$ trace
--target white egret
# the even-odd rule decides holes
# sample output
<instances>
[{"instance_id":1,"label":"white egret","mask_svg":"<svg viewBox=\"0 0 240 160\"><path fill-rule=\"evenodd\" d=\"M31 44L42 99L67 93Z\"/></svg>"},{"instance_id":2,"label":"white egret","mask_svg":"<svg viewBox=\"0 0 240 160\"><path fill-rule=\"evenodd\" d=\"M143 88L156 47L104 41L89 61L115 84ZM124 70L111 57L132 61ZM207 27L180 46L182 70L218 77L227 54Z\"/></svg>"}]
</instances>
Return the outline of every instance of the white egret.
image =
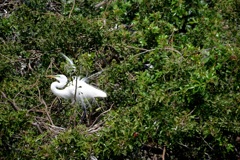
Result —
<instances>
[{"instance_id":1,"label":"white egret","mask_svg":"<svg viewBox=\"0 0 240 160\"><path fill-rule=\"evenodd\" d=\"M60 97L66 99L71 99L73 104L74 103L77 102L82 104L82 108L84 109L84 118L86 114L86 108L85 101L88 101L88 99L93 99L96 97L103 97L101 98L107 97L107 94L103 91L91 85L86 83L87 77L81 79L79 76L74 76L72 82L71 80L68 84L68 80L66 76L62 74L58 74L60 75L49 75L46 77L53 78L54 78L58 81L53 82L51 85L51 91L58 97ZM65 55L61 53L61 54L67 61L70 66L70 70L71 68L74 72L76 69L76 68L72 60ZM90 76L91 77L94 75Z\"/></svg>"},{"instance_id":2,"label":"white egret","mask_svg":"<svg viewBox=\"0 0 240 160\"><path fill-rule=\"evenodd\" d=\"M53 82L51 85L51 91L58 97L60 97L66 99L71 99L73 104L74 103L76 102L80 104L81 103L83 111L83 115L81 119L81 123L86 116L86 111L87 107L86 106L85 101L87 101L89 105L88 99L93 99L96 97L107 97L107 94L103 91L94 87L94 86L88 84L83 80L87 80L85 79L80 79L80 77L75 77L72 81L67 84L68 81L66 76L64 75L49 75L46 77L53 78L54 78L58 81Z\"/></svg>"},{"instance_id":3,"label":"white egret","mask_svg":"<svg viewBox=\"0 0 240 160\"><path fill-rule=\"evenodd\" d=\"M46 77L53 78L54 78L58 81L53 82L51 85L51 91L57 96L66 99L71 99L73 103L75 101L80 101L83 99L89 99L97 97L107 97L107 94L103 91L93 86L86 83L84 78L82 79L79 78L81 77L74 77L73 81L72 81L68 83L68 80L66 76L64 75L49 75Z\"/></svg>"}]
</instances>

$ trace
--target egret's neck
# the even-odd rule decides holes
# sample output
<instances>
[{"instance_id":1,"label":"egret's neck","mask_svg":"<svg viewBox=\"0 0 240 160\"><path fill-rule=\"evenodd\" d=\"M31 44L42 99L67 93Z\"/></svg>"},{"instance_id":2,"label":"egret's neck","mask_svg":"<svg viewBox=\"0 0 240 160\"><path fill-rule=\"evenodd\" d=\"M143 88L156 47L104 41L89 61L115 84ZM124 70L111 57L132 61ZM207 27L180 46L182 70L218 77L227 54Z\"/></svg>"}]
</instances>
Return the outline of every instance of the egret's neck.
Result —
<instances>
[{"instance_id":1,"label":"egret's neck","mask_svg":"<svg viewBox=\"0 0 240 160\"><path fill-rule=\"evenodd\" d=\"M61 97L67 99L69 98L69 92L65 91L67 90L62 88L67 84L65 83L53 82L51 85L51 89L54 94L59 97Z\"/></svg>"}]
</instances>

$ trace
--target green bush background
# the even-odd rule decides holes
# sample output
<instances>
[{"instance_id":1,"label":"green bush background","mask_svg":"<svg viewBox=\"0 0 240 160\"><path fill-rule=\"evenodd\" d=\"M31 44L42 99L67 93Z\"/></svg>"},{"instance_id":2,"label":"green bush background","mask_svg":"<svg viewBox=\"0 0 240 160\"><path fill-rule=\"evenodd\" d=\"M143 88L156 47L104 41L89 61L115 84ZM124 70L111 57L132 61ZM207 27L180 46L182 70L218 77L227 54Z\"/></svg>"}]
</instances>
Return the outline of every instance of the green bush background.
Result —
<instances>
[{"instance_id":1,"label":"green bush background","mask_svg":"<svg viewBox=\"0 0 240 160\"><path fill-rule=\"evenodd\" d=\"M145 159L150 158L165 159L238 159L240 155L240 37L240 0L199 0L195 1L185 0L180 1L160 0L101 1L95 0L53 0L49 1L37 0L27 1L4 1L0 7L0 98L0 159L88 159L92 156L102 159ZM88 109L87 123L79 124L81 116L81 107L65 100L58 101L50 90L51 81L44 76L50 74L65 74L69 77L73 75L67 72L64 58L58 53L63 53L72 58L78 67L78 75L87 76L102 70L102 74L90 81L108 93L107 99L97 99L97 104ZM155 68L147 68L145 64L150 64Z\"/></svg>"}]
</instances>

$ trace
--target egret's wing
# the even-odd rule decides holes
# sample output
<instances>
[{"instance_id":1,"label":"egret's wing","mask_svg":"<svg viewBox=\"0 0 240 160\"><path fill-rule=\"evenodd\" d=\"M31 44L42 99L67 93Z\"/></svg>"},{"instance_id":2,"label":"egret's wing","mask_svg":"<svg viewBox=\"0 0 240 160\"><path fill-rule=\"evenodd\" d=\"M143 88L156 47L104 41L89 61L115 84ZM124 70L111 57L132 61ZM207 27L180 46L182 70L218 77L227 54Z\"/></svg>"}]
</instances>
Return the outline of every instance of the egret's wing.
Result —
<instances>
[{"instance_id":1,"label":"egret's wing","mask_svg":"<svg viewBox=\"0 0 240 160\"><path fill-rule=\"evenodd\" d=\"M91 75L87 77L84 77L82 80L86 81L87 80L97 76L101 74L104 70L103 70L101 71L100 71Z\"/></svg>"},{"instance_id":2,"label":"egret's wing","mask_svg":"<svg viewBox=\"0 0 240 160\"><path fill-rule=\"evenodd\" d=\"M75 67L75 66L72 60L65 55L66 54L60 53L67 61L74 69Z\"/></svg>"},{"instance_id":3,"label":"egret's wing","mask_svg":"<svg viewBox=\"0 0 240 160\"><path fill-rule=\"evenodd\" d=\"M100 71L91 75L87 77L82 78L81 81L83 81L87 83L89 82L89 79L91 79L101 74L104 70L103 70L101 71Z\"/></svg>"},{"instance_id":4,"label":"egret's wing","mask_svg":"<svg viewBox=\"0 0 240 160\"><path fill-rule=\"evenodd\" d=\"M69 65L69 67L67 67L75 72L76 71L76 67L72 60L65 55L66 54L60 53L66 60Z\"/></svg>"},{"instance_id":5,"label":"egret's wing","mask_svg":"<svg viewBox=\"0 0 240 160\"><path fill-rule=\"evenodd\" d=\"M88 79L88 77L85 77L81 79L81 81L88 82L89 77Z\"/></svg>"},{"instance_id":6,"label":"egret's wing","mask_svg":"<svg viewBox=\"0 0 240 160\"><path fill-rule=\"evenodd\" d=\"M107 97L107 94L103 91L93 86L88 84L85 81L79 80L77 82L77 93L78 95L76 96L82 96L83 98L87 98L91 99L89 98L102 97Z\"/></svg>"},{"instance_id":7,"label":"egret's wing","mask_svg":"<svg viewBox=\"0 0 240 160\"><path fill-rule=\"evenodd\" d=\"M89 99L93 99L93 101L95 97L107 97L107 94L103 91L99 89L95 88L95 87L88 84L79 77L75 76L71 82L69 82L68 87L69 90L71 90L72 99L72 103L79 102L86 113L86 110L87 106L91 107L91 105L88 100Z\"/></svg>"}]
</instances>

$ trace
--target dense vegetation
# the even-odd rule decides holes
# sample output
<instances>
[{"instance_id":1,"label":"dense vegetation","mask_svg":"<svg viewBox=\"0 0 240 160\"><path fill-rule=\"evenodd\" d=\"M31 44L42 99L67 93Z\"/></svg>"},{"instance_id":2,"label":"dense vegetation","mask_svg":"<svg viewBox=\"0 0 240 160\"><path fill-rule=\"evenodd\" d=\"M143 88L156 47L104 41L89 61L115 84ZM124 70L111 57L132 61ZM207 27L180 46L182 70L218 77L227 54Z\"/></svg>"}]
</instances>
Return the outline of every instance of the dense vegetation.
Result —
<instances>
[{"instance_id":1,"label":"dense vegetation","mask_svg":"<svg viewBox=\"0 0 240 160\"><path fill-rule=\"evenodd\" d=\"M47 1L39 0L15 1L5 0L0 6L0 111L0 159L87 159L95 157L99 159L160 159L240 159L240 34L240 0L198 0L194 1L186 0L149 0L110 1L88 0L51 0ZM49 91L52 80L45 78L45 75L62 73L71 76L66 67L65 60L59 53L63 53L72 58L79 68L78 75L86 76L103 71L99 76L93 78L91 82L108 93L107 99L97 99L88 110L87 119L84 123L80 123L82 111L80 106L63 99L59 100Z\"/></svg>"}]
</instances>

